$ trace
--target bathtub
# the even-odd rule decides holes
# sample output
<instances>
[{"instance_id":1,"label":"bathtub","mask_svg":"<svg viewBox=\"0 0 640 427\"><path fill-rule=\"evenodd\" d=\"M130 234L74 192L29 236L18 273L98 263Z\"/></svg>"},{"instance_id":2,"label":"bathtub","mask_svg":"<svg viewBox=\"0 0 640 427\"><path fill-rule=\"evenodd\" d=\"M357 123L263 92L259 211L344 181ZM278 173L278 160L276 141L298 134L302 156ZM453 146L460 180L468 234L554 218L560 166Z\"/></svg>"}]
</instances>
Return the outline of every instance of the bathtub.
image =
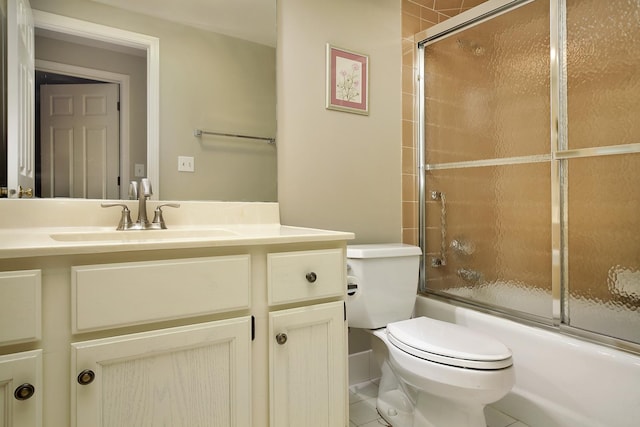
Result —
<instances>
[{"instance_id":1,"label":"bathtub","mask_svg":"<svg viewBox=\"0 0 640 427\"><path fill-rule=\"evenodd\" d=\"M494 336L510 348L513 354L516 382L511 392L504 398L491 406L533 427L640 427L640 357L624 352L577 339L548 330L525 325L509 320L422 296L417 296L415 316L426 316L459 324Z\"/></svg>"}]
</instances>

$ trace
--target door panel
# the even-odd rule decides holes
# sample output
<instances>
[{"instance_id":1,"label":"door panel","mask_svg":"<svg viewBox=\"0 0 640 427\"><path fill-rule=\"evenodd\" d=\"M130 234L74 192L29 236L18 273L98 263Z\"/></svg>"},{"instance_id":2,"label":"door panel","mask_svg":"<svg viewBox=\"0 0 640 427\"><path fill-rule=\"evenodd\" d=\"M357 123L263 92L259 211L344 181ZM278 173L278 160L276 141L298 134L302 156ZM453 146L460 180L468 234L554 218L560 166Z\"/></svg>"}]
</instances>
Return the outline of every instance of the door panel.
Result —
<instances>
[{"instance_id":1,"label":"door panel","mask_svg":"<svg viewBox=\"0 0 640 427\"><path fill-rule=\"evenodd\" d=\"M343 301L296 308L270 313L270 339L271 426L286 427L338 427L346 424L347 379L346 356L346 330Z\"/></svg>"},{"instance_id":2,"label":"door panel","mask_svg":"<svg viewBox=\"0 0 640 427\"><path fill-rule=\"evenodd\" d=\"M9 192L9 197L23 197L18 188L33 189L35 183L34 130L34 31L32 14L28 0L8 0L7 5L7 114L7 181Z\"/></svg>"},{"instance_id":3,"label":"door panel","mask_svg":"<svg viewBox=\"0 0 640 427\"><path fill-rule=\"evenodd\" d=\"M0 356L0 427L42 427L42 350L35 350L26 352ZM31 396L23 394L20 401L14 395L17 389L32 386L34 391Z\"/></svg>"},{"instance_id":4,"label":"door panel","mask_svg":"<svg viewBox=\"0 0 640 427\"><path fill-rule=\"evenodd\" d=\"M41 89L42 197L65 197L107 199L119 199L118 177L119 173L119 114L118 110L119 88L118 84L84 84L80 85L42 85Z\"/></svg>"},{"instance_id":5,"label":"door panel","mask_svg":"<svg viewBox=\"0 0 640 427\"><path fill-rule=\"evenodd\" d=\"M72 368L74 373L72 383L72 426L85 427L191 426L214 427L243 427L251 425L250 372L250 317L238 318L82 342L72 344Z\"/></svg>"}]
</instances>

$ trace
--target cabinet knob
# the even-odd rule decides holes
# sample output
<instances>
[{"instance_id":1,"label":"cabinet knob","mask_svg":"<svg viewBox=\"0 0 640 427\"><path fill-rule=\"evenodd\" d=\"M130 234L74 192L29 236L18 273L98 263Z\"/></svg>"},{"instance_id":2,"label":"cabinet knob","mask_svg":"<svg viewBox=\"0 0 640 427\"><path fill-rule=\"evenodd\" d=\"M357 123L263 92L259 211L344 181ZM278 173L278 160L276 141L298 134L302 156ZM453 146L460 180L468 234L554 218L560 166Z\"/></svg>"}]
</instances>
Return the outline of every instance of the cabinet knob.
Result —
<instances>
[{"instance_id":1,"label":"cabinet knob","mask_svg":"<svg viewBox=\"0 0 640 427\"><path fill-rule=\"evenodd\" d=\"M27 383L25 383L16 388L14 392L14 396L16 399L21 401L26 400L30 398L34 395L35 391L35 387L31 384Z\"/></svg>"},{"instance_id":2,"label":"cabinet knob","mask_svg":"<svg viewBox=\"0 0 640 427\"><path fill-rule=\"evenodd\" d=\"M286 333L280 333L276 335L276 342L281 345L285 344L286 343L288 338Z\"/></svg>"},{"instance_id":3,"label":"cabinet knob","mask_svg":"<svg viewBox=\"0 0 640 427\"><path fill-rule=\"evenodd\" d=\"M95 374L92 370L86 369L88 370L84 370L78 375L77 380L77 382L81 385L87 385L93 382L95 378Z\"/></svg>"},{"instance_id":4,"label":"cabinet knob","mask_svg":"<svg viewBox=\"0 0 640 427\"><path fill-rule=\"evenodd\" d=\"M309 283L313 283L316 282L317 278L317 274L314 272L310 272L306 274L306 278Z\"/></svg>"}]
</instances>

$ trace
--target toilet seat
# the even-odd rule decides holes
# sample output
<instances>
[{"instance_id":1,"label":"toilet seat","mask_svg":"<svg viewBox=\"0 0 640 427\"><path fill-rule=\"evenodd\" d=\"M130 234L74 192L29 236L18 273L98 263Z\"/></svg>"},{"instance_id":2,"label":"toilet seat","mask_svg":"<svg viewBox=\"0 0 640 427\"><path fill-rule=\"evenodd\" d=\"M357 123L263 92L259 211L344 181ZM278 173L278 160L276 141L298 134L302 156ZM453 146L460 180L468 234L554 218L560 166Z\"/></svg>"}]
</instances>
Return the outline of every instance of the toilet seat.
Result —
<instances>
[{"instance_id":1,"label":"toilet seat","mask_svg":"<svg viewBox=\"0 0 640 427\"><path fill-rule=\"evenodd\" d=\"M424 317L419 317L411 319L388 324L386 329L387 337L390 343L401 350L413 356L434 362L456 367L481 370L495 370L507 368L513 364L510 350L502 343L491 337L458 325Z\"/></svg>"}]
</instances>

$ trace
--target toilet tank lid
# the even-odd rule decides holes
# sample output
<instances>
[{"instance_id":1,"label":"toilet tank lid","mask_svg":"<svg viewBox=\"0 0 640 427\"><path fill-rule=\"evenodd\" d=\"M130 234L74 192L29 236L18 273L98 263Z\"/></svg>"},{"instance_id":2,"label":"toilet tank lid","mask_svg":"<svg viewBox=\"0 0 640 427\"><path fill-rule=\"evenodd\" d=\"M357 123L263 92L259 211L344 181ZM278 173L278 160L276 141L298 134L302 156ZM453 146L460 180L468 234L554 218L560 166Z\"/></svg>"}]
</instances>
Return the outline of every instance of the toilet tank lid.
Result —
<instances>
[{"instance_id":1,"label":"toilet tank lid","mask_svg":"<svg viewBox=\"0 0 640 427\"><path fill-rule=\"evenodd\" d=\"M385 244L373 244L351 245L347 245L347 258L379 258L413 256L418 256L422 254L420 247L399 243L387 243Z\"/></svg>"}]
</instances>

